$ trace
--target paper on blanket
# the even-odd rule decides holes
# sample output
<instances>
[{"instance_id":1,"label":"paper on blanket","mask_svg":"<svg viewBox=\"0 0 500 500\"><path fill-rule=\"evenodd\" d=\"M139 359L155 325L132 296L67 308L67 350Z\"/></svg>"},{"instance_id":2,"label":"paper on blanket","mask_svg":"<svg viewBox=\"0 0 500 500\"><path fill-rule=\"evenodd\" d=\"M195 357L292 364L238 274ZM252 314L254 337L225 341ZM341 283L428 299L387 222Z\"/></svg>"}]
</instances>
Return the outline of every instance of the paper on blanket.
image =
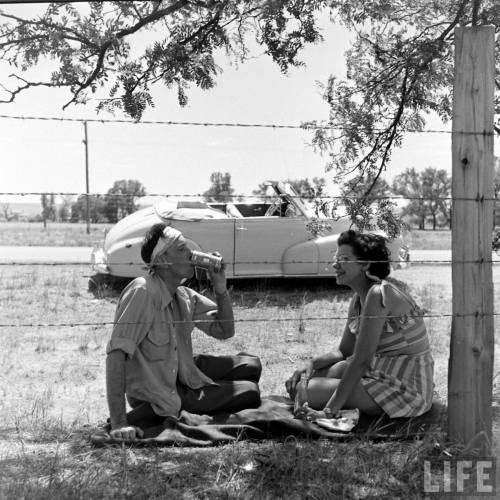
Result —
<instances>
[{"instance_id":1,"label":"paper on blanket","mask_svg":"<svg viewBox=\"0 0 500 500\"><path fill-rule=\"evenodd\" d=\"M340 417L331 419L324 418L320 418L314 421L319 426L332 431L350 432L358 423L360 414L359 409L355 409L343 410L340 411Z\"/></svg>"}]
</instances>

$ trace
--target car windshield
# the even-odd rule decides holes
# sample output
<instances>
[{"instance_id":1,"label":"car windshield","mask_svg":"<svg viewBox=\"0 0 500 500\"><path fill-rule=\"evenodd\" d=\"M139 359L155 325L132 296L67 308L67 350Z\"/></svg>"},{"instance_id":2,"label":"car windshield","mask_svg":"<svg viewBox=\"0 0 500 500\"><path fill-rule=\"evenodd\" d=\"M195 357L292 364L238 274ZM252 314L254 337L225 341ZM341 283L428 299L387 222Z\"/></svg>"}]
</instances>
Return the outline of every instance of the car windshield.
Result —
<instances>
[{"instance_id":1,"label":"car windshield","mask_svg":"<svg viewBox=\"0 0 500 500\"><path fill-rule=\"evenodd\" d=\"M224 212L213 208L203 201L199 200L183 200L161 199L155 203L154 208L155 211L160 218L167 219L191 220L222 218L229 218Z\"/></svg>"},{"instance_id":2,"label":"car windshield","mask_svg":"<svg viewBox=\"0 0 500 500\"><path fill-rule=\"evenodd\" d=\"M299 196L291 184L287 183L282 184L280 183L278 187L284 193L289 196L291 203L295 205L300 213L308 217L309 218L313 216L314 212L312 208L307 205Z\"/></svg>"}]
</instances>

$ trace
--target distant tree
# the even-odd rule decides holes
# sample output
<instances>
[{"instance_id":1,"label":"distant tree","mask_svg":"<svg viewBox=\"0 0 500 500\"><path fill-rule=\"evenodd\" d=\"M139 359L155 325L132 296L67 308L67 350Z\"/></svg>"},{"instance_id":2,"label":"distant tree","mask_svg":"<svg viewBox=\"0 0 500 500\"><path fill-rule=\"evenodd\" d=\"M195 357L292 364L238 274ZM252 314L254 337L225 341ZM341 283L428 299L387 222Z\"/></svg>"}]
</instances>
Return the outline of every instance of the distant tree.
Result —
<instances>
[{"instance_id":1,"label":"distant tree","mask_svg":"<svg viewBox=\"0 0 500 500\"><path fill-rule=\"evenodd\" d=\"M437 228L439 215L441 215L448 224L451 224L451 203L449 199L451 191L451 179L446 171L447 170L428 167L423 171L418 173L415 168L410 168L394 178L392 188L395 194L409 198L408 203L403 210L403 214L417 218L418 229L425 229L426 217L431 216L433 231Z\"/></svg>"},{"instance_id":2,"label":"distant tree","mask_svg":"<svg viewBox=\"0 0 500 500\"><path fill-rule=\"evenodd\" d=\"M58 219L62 222L68 222L71 218L71 208L74 201L74 198L71 196L63 196L58 210Z\"/></svg>"},{"instance_id":3,"label":"distant tree","mask_svg":"<svg viewBox=\"0 0 500 500\"><path fill-rule=\"evenodd\" d=\"M54 221L56 216L55 199L55 195L51 193L50 195L43 193L41 197L42 212L41 212L44 228L46 228L47 224L47 220Z\"/></svg>"},{"instance_id":4,"label":"distant tree","mask_svg":"<svg viewBox=\"0 0 500 500\"><path fill-rule=\"evenodd\" d=\"M432 219L432 227L434 231L437 227L438 221L438 216L441 215L451 229L451 200L449 199L451 194L451 178L446 170L427 167L421 174L423 188L429 213Z\"/></svg>"},{"instance_id":5,"label":"distant tree","mask_svg":"<svg viewBox=\"0 0 500 500\"><path fill-rule=\"evenodd\" d=\"M231 176L227 171L224 175L222 172L213 172L210 176L211 187L203 193L203 197L210 202L231 202L234 194L234 190L231 186Z\"/></svg>"},{"instance_id":6,"label":"distant tree","mask_svg":"<svg viewBox=\"0 0 500 500\"><path fill-rule=\"evenodd\" d=\"M107 220L105 212L106 203L104 197L100 195L89 195L89 215L91 223L106 222ZM71 206L70 222L76 223L86 221L87 199L87 195L80 195L77 199Z\"/></svg>"},{"instance_id":7,"label":"distant tree","mask_svg":"<svg viewBox=\"0 0 500 500\"><path fill-rule=\"evenodd\" d=\"M9 203L4 203L1 208L2 216L3 219L8 222L12 220L15 220L17 213L13 212Z\"/></svg>"},{"instance_id":8,"label":"distant tree","mask_svg":"<svg viewBox=\"0 0 500 500\"><path fill-rule=\"evenodd\" d=\"M313 177L311 181L307 178L294 180L290 179L287 181L295 190L301 197L311 199L318 196L321 196L326 186L326 179L318 177Z\"/></svg>"},{"instance_id":9,"label":"distant tree","mask_svg":"<svg viewBox=\"0 0 500 500\"><path fill-rule=\"evenodd\" d=\"M115 181L113 187L109 189L105 197L105 202L104 213L109 222L117 222L124 217L138 210L136 203L137 198L146 195L146 190L142 184L137 180L132 180L121 180Z\"/></svg>"},{"instance_id":10,"label":"distant tree","mask_svg":"<svg viewBox=\"0 0 500 500\"><path fill-rule=\"evenodd\" d=\"M418 228L422 230L425 229L425 222L427 211L423 197L423 191L419 173L413 167L407 169L393 179L392 189L395 194L408 198L408 203L403 210L403 215L408 215L417 218L418 222Z\"/></svg>"}]
</instances>

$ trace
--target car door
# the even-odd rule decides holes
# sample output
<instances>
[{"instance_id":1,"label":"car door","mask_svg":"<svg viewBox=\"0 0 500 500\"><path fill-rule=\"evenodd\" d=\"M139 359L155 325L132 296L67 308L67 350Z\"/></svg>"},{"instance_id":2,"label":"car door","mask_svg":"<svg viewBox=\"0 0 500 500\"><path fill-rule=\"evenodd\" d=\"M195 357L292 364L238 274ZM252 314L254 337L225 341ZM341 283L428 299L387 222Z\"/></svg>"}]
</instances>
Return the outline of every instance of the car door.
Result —
<instances>
[{"instance_id":1,"label":"car door","mask_svg":"<svg viewBox=\"0 0 500 500\"><path fill-rule=\"evenodd\" d=\"M235 219L228 218L226 219L204 219L197 221L181 221L179 220L173 221L172 226L180 230L186 238L191 240L198 244L204 252L210 252L217 251L221 253L226 264L226 276L231 277L234 273L234 223Z\"/></svg>"},{"instance_id":2,"label":"car door","mask_svg":"<svg viewBox=\"0 0 500 500\"><path fill-rule=\"evenodd\" d=\"M235 265L234 270L235 276L283 276L283 270L282 256L286 249L293 245L308 240L309 236L305 229L305 217L273 217L248 217L235 219Z\"/></svg>"}]
</instances>

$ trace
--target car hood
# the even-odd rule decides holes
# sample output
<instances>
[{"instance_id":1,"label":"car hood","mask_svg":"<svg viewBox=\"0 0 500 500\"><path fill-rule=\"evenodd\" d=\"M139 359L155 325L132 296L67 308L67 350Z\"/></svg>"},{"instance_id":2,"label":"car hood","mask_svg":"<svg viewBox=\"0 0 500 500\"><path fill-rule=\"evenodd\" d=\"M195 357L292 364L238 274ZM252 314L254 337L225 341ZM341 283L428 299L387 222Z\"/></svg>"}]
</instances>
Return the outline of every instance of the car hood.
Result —
<instances>
[{"instance_id":1,"label":"car hood","mask_svg":"<svg viewBox=\"0 0 500 500\"><path fill-rule=\"evenodd\" d=\"M170 220L199 221L205 219L212 219L217 218L228 219L227 215L218 210L210 208L172 208L172 204L161 201L153 205L149 206L139 210L125 217L113 226L106 236L104 245L104 249L109 253L119 242L136 238L143 238L148 229L153 225L157 223L166 223L168 226Z\"/></svg>"},{"instance_id":2,"label":"car hood","mask_svg":"<svg viewBox=\"0 0 500 500\"><path fill-rule=\"evenodd\" d=\"M138 238L142 238L147 230L154 224L163 222L161 218L155 213L153 206L150 206L139 210L125 217L113 226L106 236L104 246L105 251L109 252L117 243L127 239Z\"/></svg>"}]
</instances>

